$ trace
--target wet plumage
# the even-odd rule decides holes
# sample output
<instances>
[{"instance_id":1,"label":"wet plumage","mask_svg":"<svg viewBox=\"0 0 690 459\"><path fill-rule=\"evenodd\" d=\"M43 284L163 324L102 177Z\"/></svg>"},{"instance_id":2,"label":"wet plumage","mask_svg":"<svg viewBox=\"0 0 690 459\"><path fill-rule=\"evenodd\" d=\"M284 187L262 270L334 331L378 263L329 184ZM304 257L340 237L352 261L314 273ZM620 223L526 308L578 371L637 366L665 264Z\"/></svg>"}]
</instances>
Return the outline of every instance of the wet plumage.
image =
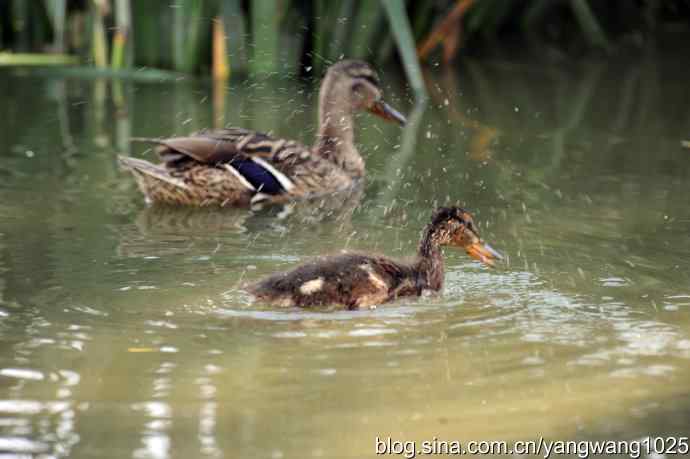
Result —
<instances>
[{"instance_id":1,"label":"wet plumage","mask_svg":"<svg viewBox=\"0 0 690 459\"><path fill-rule=\"evenodd\" d=\"M317 259L284 273L277 273L247 288L259 301L284 306L297 306L304 307L337 304L353 309L372 306L407 296L420 296L424 290L437 291L443 288L444 268L441 247L447 245L461 247L471 256L489 265L502 256L481 240L469 212L457 207L438 209L425 229L421 238L416 260L411 263L400 262L384 257L359 254L345 254Z\"/></svg>"},{"instance_id":2,"label":"wet plumage","mask_svg":"<svg viewBox=\"0 0 690 459\"><path fill-rule=\"evenodd\" d=\"M354 186L364 175L364 162L354 145L353 116L356 111L367 110L391 121L404 122L404 117L383 102L377 76L367 64L359 61L341 61L329 69L321 85L319 104L319 130L314 147L308 147L296 142L241 128L205 130L186 136L163 139L137 138L131 140L147 142L155 145L162 164L153 164L145 160L120 156L120 163L133 173L141 190L150 202L199 206L216 205L246 206L262 202L284 202L338 192Z\"/></svg>"},{"instance_id":3,"label":"wet plumage","mask_svg":"<svg viewBox=\"0 0 690 459\"><path fill-rule=\"evenodd\" d=\"M158 145L157 152L163 161L162 165L155 165L132 158L122 159L132 170L144 194L153 202L204 206L213 204L223 206L227 205L242 206L263 201L283 202L292 199L317 195L324 190L335 192L352 186L355 179L335 164L312 154L310 149L294 141L272 138L264 134L238 128L204 130L191 136L167 139L143 139Z\"/></svg>"}]
</instances>

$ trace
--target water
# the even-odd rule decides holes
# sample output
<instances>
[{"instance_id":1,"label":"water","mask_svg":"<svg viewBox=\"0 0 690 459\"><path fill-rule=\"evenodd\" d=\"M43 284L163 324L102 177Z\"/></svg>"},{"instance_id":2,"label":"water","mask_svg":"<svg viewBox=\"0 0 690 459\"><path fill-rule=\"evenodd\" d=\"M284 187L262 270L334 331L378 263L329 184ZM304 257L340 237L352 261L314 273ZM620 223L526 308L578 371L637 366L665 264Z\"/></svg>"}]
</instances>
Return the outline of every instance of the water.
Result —
<instances>
[{"instance_id":1,"label":"water","mask_svg":"<svg viewBox=\"0 0 690 459\"><path fill-rule=\"evenodd\" d=\"M314 131L316 95L312 86L280 78L231 84L220 98L207 83L184 80L164 83L82 79L75 75L0 73L0 336L0 450L8 457L262 457L373 457L376 436L401 440L496 440L639 439L648 435L686 435L690 416L690 259L689 152L679 144L690 135L687 58L662 59L652 56L643 60L550 64L468 63L459 74L429 74L433 98L405 132L364 115L359 120L357 139L368 165L369 179L362 195L315 210L306 206L265 212L147 209L131 177L117 168L116 154L143 155L144 148L128 146L129 136L160 136L231 123L310 141ZM238 286L317 255L347 248L399 256L413 255L420 230L435 205L457 202L473 210L485 240L509 256L507 267L491 271L452 249L446 251L446 287L443 295L411 299L359 312L285 310L252 304ZM390 103L406 112L413 111L398 76L384 71Z\"/></svg>"}]
</instances>

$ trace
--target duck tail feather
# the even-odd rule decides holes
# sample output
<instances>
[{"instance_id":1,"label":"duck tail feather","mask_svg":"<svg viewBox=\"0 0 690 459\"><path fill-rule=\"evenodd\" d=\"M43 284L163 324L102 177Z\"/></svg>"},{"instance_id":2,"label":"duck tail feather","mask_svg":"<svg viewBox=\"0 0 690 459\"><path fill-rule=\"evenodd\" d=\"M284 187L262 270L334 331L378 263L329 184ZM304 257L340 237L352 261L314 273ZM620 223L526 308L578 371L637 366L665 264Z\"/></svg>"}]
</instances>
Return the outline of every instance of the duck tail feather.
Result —
<instances>
[{"instance_id":1,"label":"duck tail feather","mask_svg":"<svg viewBox=\"0 0 690 459\"><path fill-rule=\"evenodd\" d=\"M118 162L122 167L131 171L138 177L144 178L145 177L153 178L170 184L177 187L188 188L182 179L171 176L169 172L166 168L151 163L145 160L131 157L122 156L118 156Z\"/></svg>"}]
</instances>

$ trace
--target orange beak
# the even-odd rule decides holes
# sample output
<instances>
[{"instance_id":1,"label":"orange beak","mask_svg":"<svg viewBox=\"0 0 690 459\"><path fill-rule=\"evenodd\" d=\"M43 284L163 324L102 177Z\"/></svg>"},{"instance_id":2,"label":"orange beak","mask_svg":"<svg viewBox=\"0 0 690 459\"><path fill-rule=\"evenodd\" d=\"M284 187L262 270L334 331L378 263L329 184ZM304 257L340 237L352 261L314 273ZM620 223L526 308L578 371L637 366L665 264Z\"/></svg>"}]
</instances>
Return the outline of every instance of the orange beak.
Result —
<instances>
[{"instance_id":1,"label":"orange beak","mask_svg":"<svg viewBox=\"0 0 690 459\"><path fill-rule=\"evenodd\" d=\"M377 100L368 110L368 111L388 121L392 122L396 122L402 126L404 126L406 122L406 118L400 113L396 110L387 104L382 100Z\"/></svg>"},{"instance_id":2,"label":"orange beak","mask_svg":"<svg viewBox=\"0 0 690 459\"><path fill-rule=\"evenodd\" d=\"M489 266L494 267L496 260L502 260L503 256L489 245L480 240L478 240L465 247L467 254L473 258Z\"/></svg>"}]
</instances>

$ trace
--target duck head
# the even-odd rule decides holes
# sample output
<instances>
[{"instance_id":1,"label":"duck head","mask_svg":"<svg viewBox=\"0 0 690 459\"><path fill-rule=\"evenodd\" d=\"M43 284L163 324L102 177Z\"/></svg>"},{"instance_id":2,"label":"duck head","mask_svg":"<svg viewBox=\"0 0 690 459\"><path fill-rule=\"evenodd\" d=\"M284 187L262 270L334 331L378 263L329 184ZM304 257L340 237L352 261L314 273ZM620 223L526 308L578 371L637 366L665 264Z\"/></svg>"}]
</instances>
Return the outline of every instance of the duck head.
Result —
<instances>
[{"instance_id":1,"label":"duck head","mask_svg":"<svg viewBox=\"0 0 690 459\"><path fill-rule=\"evenodd\" d=\"M389 121L404 125L406 121L404 116L385 102L383 98L383 93L378 76L371 66L365 62L356 60L342 60L331 66L327 71L322 83L320 94L320 103L322 120L344 114L352 115L356 112L367 111Z\"/></svg>"},{"instance_id":2,"label":"duck head","mask_svg":"<svg viewBox=\"0 0 690 459\"><path fill-rule=\"evenodd\" d=\"M453 246L463 248L469 256L480 261L489 266L494 266L497 260L502 260L503 256L489 245L482 240L474 223L472 215L464 209L459 207L444 207L438 209L435 213L432 220L436 242L440 245Z\"/></svg>"}]
</instances>

